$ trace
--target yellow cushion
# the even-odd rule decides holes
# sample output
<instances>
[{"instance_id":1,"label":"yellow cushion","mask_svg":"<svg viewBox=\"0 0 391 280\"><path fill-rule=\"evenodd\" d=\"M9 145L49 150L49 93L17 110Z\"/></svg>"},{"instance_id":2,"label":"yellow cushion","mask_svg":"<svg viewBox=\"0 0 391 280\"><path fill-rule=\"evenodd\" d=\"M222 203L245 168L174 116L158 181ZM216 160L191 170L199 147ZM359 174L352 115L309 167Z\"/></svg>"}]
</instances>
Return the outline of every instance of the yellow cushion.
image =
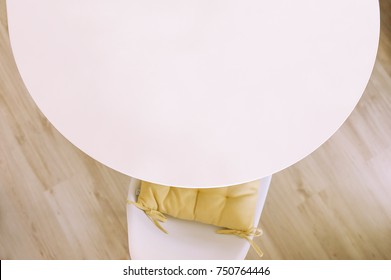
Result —
<instances>
[{"instance_id":1,"label":"yellow cushion","mask_svg":"<svg viewBox=\"0 0 391 280\"><path fill-rule=\"evenodd\" d=\"M187 220L191 220L214 225L225 228L245 231L254 227L254 218L258 194L259 181L255 181L248 183L228 187L216 188L189 189L187 188L169 187L142 181L141 187L137 203L148 209L155 210L173 217Z\"/></svg>"},{"instance_id":2,"label":"yellow cushion","mask_svg":"<svg viewBox=\"0 0 391 280\"><path fill-rule=\"evenodd\" d=\"M243 184L228 187L218 188L212 188L192 189L164 186L144 181L142 181L140 191L137 202L128 201L133 204L145 212L158 228L167 234L167 231L159 224L167 219L164 214L181 219L196 221L224 228L216 231L216 233L223 234L230 234L238 236L247 240L261 258L263 253L250 237L253 236L260 236L263 232L253 226L260 181L255 181Z\"/></svg>"}]
</instances>

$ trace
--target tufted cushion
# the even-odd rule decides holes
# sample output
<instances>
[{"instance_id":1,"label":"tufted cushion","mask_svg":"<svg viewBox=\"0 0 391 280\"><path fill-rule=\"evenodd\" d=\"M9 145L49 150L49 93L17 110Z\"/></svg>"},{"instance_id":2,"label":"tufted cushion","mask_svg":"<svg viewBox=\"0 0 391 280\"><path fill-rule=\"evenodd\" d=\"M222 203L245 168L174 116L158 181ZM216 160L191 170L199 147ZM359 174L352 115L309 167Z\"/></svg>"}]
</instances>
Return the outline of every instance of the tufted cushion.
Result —
<instances>
[{"instance_id":1,"label":"tufted cushion","mask_svg":"<svg viewBox=\"0 0 391 280\"><path fill-rule=\"evenodd\" d=\"M137 202L128 201L128 203L133 204L145 212L158 228L167 233L160 223L168 220L164 214L181 219L196 221L224 228L216 231L216 233L223 234L231 234L246 239L261 258L263 253L253 241L252 237L261 235L262 231L253 225L258 195L259 181L255 181L230 187L202 189L192 189L164 186L142 181Z\"/></svg>"},{"instance_id":2,"label":"tufted cushion","mask_svg":"<svg viewBox=\"0 0 391 280\"><path fill-rule=\"evenodd\" d=\"M222 188L194 189L170 187L155 184L143 181L141 187L137 202L141 206L145 209L154 210L173 217L188 220L192 220L225 228L246 231L253 228L254 218L258 193L259 181L255 181L248 183Z\"/></svg>"}]
</instances>

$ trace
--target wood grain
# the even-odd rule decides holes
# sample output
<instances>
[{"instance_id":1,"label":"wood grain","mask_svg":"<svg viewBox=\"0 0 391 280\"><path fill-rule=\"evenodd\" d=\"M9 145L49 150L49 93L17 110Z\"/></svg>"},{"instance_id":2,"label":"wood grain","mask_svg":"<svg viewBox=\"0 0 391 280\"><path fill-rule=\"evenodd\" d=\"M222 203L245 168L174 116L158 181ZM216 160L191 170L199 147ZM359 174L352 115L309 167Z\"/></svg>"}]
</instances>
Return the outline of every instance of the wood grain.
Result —
<instances>
[{"instance_id":1,"label":"wood grain","mask_svg":"<svg viewBox=\"0 0 391 280\"><path fill-rule=\"evenodd\" d=\"M129 259L127 239L125 203L129 178L93 160L75 147L56 131L35 105L24 85L15 65L9 43L4 0L0 0L0 259ZM391 259L391 60L391 0L381 0L381 36L378 57L371 79L359 104L346 122L333 137L312 154L296 164L274 175L270 191L260 224L266 233L256 241L264 252L264 259ZM250 250L247 259L257 259L256 254Z\"/></svg>"}]
</instances>

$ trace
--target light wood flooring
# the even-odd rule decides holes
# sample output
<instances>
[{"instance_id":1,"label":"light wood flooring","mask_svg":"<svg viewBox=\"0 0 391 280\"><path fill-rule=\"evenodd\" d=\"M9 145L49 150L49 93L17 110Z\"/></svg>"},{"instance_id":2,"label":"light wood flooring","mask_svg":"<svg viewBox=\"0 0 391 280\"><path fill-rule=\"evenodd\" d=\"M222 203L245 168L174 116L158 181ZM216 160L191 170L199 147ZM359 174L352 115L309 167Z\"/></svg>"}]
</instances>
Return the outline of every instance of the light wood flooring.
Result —
<instances>
[{"instance_id":1,"label":"light wood flooring","mask_svg":"<svg viewBox=\"0 0 391 280\"><path fill-rule=\"evenodd\" d=\"M5 0L0 0L0 259L129 259L125 205L129 178L95 161L76 148L57 132L40 112L29 95L16 68L9 44L5 6ZM381 37L377 61L367 88L359 104L346 122L336 134L319 149L298 163L274 175L260 225L264 230L264 235L256 240L265 253L264 259L391 259L391 0L381 0ZM257 259L256 254L250 250L247 259Z\"/></svg>"}]
</instances>

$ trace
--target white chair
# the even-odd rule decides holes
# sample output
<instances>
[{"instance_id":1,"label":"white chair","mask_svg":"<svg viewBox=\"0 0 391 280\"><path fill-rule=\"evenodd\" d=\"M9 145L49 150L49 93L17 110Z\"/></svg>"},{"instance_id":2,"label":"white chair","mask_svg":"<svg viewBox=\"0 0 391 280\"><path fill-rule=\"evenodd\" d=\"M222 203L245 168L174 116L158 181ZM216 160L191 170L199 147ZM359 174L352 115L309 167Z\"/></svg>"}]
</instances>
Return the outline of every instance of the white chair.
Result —
<instances>
[{"instance_id":1,"label":"white chair","mask_svg":"<svg viewBox=\"0 0 391 280\"><path fill-rule=\"evenodd\" d=\"M182 220L173 218L169 216L167 221L163 225L168 232L168 235L158 229L145 213L133 205L129 204L127 206L128 234L129 248L131 259L153 259L157 260L170 259L225 259L229 260L244 259L249 249L250 244L247 240L231 235L217 234L215 231L217 227L196 222ZM255 227L258 224L270 184L271 180L271 175L260 180L259 194L254 222ZM128 197L129 201L136 201L136 194L140 185L140 181L132 178L130 183Z\"/></svg>"}]
</instances>

